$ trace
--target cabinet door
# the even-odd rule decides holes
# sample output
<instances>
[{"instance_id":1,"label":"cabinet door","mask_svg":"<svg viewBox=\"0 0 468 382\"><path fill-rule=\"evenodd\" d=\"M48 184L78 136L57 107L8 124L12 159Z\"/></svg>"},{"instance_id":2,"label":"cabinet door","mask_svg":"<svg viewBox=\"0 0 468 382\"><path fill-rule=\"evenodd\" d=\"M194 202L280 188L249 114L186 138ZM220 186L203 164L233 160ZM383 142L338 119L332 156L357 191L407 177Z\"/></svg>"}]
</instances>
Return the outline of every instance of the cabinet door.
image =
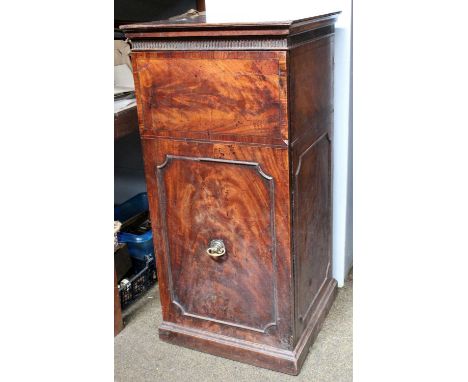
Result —
<instances>
[{"instance_id":1,"label":"cabinet door","mask_svg":"<svg viewBox=\"0 0 468 382\"><path fill-rule=\"evenodd\" d=\"M163 213L170 264L171 299L183 314L206 320L214 320L230 325L261 331L276 323L275 266L274 239L275 235L271 208L274 195L274 181L255 163L186 157L168 155L166 161L156 169L160 191L159 203L166 208ZM217 240L218 249L209 247L213 240Z\"/></svg>"},{"instance_id":2,"label":"cabinet door","mask_svg":"<svg viewBox=\"0 0 468 382\"><path fill-rule=\"evenodd\" d=\"M289 260L278 262L290 253L284 250L290 239L284 238L278 243L278 223L280 231L284 231L288 221L288 201L284 200L278 211L278 191L283 198L288 196L282 180L278 182L281 167L287 183L287 151L268 148L256 150L250 146L243 150L231 145L169 143L162 141L145 143L145 155L150 158L146 161L151 202L158 212L155 235L161 236L155 243L161 243L162 251L160 262L167 296L166 320L231 334L237 330L244 333L278 337L279 316L287 303L279 304L278 295L282 290L287 291L285 274L290 273ZM219 257L211 244L215 239L223 249ZM262 154L268 158L265 169L261 161ZM278 155L278 160L265 154L261 150Z\"/></svg>"}]
</instances>

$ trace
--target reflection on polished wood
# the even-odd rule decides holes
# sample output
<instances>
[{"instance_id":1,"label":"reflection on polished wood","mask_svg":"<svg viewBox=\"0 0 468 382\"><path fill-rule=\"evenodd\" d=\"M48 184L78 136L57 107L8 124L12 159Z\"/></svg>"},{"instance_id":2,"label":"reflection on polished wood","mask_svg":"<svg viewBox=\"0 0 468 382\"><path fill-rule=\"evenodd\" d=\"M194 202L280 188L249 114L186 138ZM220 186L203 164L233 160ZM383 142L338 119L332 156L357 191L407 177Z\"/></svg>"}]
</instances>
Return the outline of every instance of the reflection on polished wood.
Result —
<instances>
[{"instance_id":1,"label":"reflection on polished wood","mask_svg":"<svg viewBox=\"0 0 468 382\"><path fill-rule=\"evenodd\" d=\"M159 329L160 338L171 343L290 374L298 373L334 299L337 285L331 274L331 133L333 117L333 50L335 13L294 22L230 24L206 24L202 18L179 22L159 22L123 27L133 46L132 57L140 127L163 313L163 323Z\"/></svg>"}]
</instances>

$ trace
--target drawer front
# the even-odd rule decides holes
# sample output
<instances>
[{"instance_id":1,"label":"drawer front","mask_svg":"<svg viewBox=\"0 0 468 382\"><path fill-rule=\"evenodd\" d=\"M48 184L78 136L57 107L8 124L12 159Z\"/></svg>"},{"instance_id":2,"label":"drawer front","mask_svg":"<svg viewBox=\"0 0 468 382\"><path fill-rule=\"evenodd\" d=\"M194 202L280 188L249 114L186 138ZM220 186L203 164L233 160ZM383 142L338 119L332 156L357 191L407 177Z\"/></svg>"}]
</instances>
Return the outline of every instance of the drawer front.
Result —
<instances>
[{"instance_id":1,"label":"drawer front","mask_svg":"<svg viewBox=\"0 0 468 382\"><path fill-rule=\"evenodd\" d=\"M285 52L135 52L132 57L134 68L137 95L142 109L142 134L148 136L205 139L217 141L232 141L283 144L287 138L287 129Z\"/></svg>"},{"instance_id":2,"label":"drawer front","mask_svg":"<svg viewBox=\"0 0 468 382\"><path fill-rule=\"evenodd\" d=\"M146 139L144 146L146 161L150 202L153 210L157 210L155 236L161 248L159 261L167 300L166 320L231 335L237 333L242 338L268 337L262 341L277 344L285 329L280 327L280 317L290 311L289 302L284 300L284 294L290 288L289 237L284 235L288 222L288 200L280 200L286 197L287 168L287 150L264 148L258 153L251 147L245 148L223 145L177 143L171 140L152 141ZM218 240L221 250L217 252L213 240ZM263 152L268 152L270 156L263 157L269 162L261 162ZM286 175L285 179L278 179L280 174Z\"/></svg>"}]
</instances>

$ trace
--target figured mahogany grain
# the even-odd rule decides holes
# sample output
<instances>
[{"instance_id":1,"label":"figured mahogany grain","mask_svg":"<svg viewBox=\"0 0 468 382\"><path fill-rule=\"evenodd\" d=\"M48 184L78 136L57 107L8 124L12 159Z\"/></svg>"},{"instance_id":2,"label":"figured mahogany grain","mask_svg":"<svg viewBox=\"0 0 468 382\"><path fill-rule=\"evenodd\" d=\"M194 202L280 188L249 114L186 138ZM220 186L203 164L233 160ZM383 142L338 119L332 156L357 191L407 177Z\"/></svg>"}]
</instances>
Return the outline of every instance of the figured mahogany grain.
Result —
<instances>
[{"instance_id":1,"label":"figured mahogany grain","mask_svg":"<svg viewBox=\"0 0 468 382\"><path fill-rule=\"evenodd\" d=\"M290 76L291 118L290 122L291 130L291 141L293 146L299 139L316 139L331 126L331 119L333 115L333 67L333 35L328 35L291 49L290 54Z\"/></svg>"},{"instance_id":2,"label":"figured mahogany grain","mask_svg":"<svg viewBox=\"0 0 468 382\"><path fill-rule=\"evenodd\" d=\"M297 341L304 332L310 318L318 304L320 291L332 277L331 256L332 224L331 175L332 157L331 132L333 116L333 87L332 83L333 70L333 34L317 39L291 50L290 55L291 76L290 81L291 113L291 153L293 200L293 242L295 257L294 265L296 302L295 307L295 337Z\"/></svg>"},{"instance_id":3,"label":"figured mahogany grain","mask_svg":"<svg viewBox=\"0 0 468 382\"><path fill-rule=\"evenodd\" d=\"M336 282L331 276L331 136L333 116L333 25L336 13L293 22L249 24L162 23L126 26L127 35L140 43L132 55L141 136L163 314L163 322L159 329L160 338L165 341L293 375L298 373L333 301L336 291ZM222 239L226 246L227 253L216 261L204 252L212 239ZM231 50L180 50L186 47L213 47L233 46Z\"/></svg>"},{"instance_id":4,"label":"figured mahogany grain","mask_svg":"<svg viewBox=\"0 0 468 382\"><path fill-rule=\"evenodd\" d=\"M184 312L206 320L217 320L233 325L263 332L268 326L276 325L276 250L274 242L274 224L272 220L273 210L274 185L271 179L266 179L259 166L235 161L216 162L211 159L199 160L193 157L170 157L163 167L158 168L160 193L159 202L165 205L165 229L169 244L173 300ZM226 247L226 255L216 259L207 255L206 251L212 239L222 239Z\"/></svg>"},{"instance_id":5,"label":"figured mahogany grain","mask_svg":"<svg viewBox=\"0 0 468 382\"><path fill-rule=\"evenodd\" d=\"M295 275L297 286L297 319L299 335L308 321L309 315L313 312L312 308L322 286L331 275L331 254L330 250L331 230L331 168L330 158L331 154L330 145L327 136L323 135L303 152L299 155L297 168L294 177L294 247L297 254Z\"/></svg>"},{"instance_id":6,"label":"figured mahogany grain","mask_svg":"<svg viewBox=\"0 0 468 382\"><path fill-rule=\"evenodd\" d=\"M266 138L268 142L281 143L287 138L286 89L285 75L279 76L285 62L285 52L276 52L261 54L254 52L196 52L177 54L173 52L147 53L133 53L134 72L138 79L138 87L139 103L142 110L143 135L166 136L215 140L225 140L226 136L244 139L250 137L251 141L262 143Z\"/></svg>"},{"instance_id":7,"label":"figured mahogany grain","mask_svg":"<svg viewBox=\"0 0 468 382\"><path fill-rule=\"evenodd\" d=\"M150 211L152 215L155 247L160 255L157 259L164 321L178 323L187 327L198 328L244 340L276 346L283 349L293 349L291 319L292 313L292 267L290 253L289 163L287 149L260 146L201 142L189 142L159 138L142 140ZM226 257L217 262L204 254L210 239L224 239L227 249Z\"/></svg>"}]
</instances>

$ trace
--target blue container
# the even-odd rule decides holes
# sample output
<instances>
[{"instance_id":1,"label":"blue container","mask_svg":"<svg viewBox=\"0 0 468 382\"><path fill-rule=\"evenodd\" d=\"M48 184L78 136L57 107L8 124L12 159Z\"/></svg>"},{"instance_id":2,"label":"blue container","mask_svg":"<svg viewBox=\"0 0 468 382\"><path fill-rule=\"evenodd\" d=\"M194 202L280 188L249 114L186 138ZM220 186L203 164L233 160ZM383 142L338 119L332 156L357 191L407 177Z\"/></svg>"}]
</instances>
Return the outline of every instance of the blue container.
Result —
<instances>
[{"instance_id":1,"label":"blue container","mask_svg":"<svg viewBox=\"0 0 468 382\"><path fill-rule=\"evenodd\" d=\"M123 232L118 232L117 236L119 242L128 244L127 245L131 256L140 260L145 261L145 256L149 256L154 259L154 249L152 237L152 229L147 232L140 235ZM140 213L148 210L148 204L147 193L140 193L123 203L114 207L114 219L123 222Z\"/></svg>"}]
</instances>

